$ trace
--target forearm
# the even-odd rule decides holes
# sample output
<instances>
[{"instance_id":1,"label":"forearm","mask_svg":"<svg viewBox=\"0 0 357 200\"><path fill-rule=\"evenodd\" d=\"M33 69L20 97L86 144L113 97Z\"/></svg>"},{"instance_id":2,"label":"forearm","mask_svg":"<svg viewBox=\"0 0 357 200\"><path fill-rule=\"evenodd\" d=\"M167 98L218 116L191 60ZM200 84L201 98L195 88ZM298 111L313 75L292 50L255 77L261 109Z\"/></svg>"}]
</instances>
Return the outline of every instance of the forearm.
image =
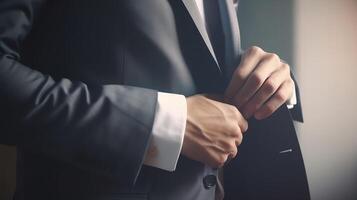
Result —
<instances>
[{"instance_id":1,"label":"forearm","mask_svg":"<svg viewBox=\"0 0 357 200\"><path fill-rule=\"evenodd\" d=\"M157 92L141 88L137 88L118 85L107 85L89 86L81 82L73 82L67 79L55 81L50 76L46 76L23 65L15 60L2 55L0 63L0 74L1 96L7 98L12 105L1 105L8 106L17 111L17 118L24 134L16 137L24 142L25 148L31 151L36 151L78 166L113 176L121 176L122 171L126 171L126 175L121 178L130 177L131 181L138 171L142 163L151 134L151 130L155 111Z\"/></svg>"}]
</instances>

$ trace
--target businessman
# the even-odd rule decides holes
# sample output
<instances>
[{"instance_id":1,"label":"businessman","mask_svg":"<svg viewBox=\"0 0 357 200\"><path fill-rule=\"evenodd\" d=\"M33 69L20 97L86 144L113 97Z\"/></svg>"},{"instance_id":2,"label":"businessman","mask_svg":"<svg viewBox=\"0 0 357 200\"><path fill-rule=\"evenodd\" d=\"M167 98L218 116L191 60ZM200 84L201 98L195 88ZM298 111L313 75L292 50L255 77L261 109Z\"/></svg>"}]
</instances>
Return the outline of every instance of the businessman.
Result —
<instances>
[{"instance_id":1,"label":"businessman","mask_svg":"<svg viewBox=\"0 0 357 200\"><path fill-rule=\"evenodd\" d=\"M104 1L88 0L63 0L59 1L41 0L0 0L0 58L1 130L2 138L10 138L17 146L18 153L16 199L148 199L159 200L209 200L223 198L223 186L234 199L255 197L247 193L251 188L237 187L243 179L223 182L217 178L217 169L229 165L223 171L234 177L242 173L250 174L249 169L240 166L253 166L256 162L235 163L248 157L263 161L276 154L267 152L265 156L250 156L249 150L237 156L241 144L246 134L259 135L260 130L270 127L272 132L279 132L282 136L274 136L259 148L295 144L293 152L284 160L271 159L269 166L263 169L267 173L276 174L273 169L276 163L289 163L289 176L280 184L291 181L303 186L287 188L297 193L306 195L306 176L290 117L302 120L297 88L291 76L289 66L276 55L255 46L243 52L240 45L237 11L238 3L231 0L167 0L108 0ZM263 188L269 188L263 176L259 182L254 176L247 178ZM287 132L274 131L277 125L287 128ZM267 195L277 191L262 192Z\"/></svg>"}]
</instances>

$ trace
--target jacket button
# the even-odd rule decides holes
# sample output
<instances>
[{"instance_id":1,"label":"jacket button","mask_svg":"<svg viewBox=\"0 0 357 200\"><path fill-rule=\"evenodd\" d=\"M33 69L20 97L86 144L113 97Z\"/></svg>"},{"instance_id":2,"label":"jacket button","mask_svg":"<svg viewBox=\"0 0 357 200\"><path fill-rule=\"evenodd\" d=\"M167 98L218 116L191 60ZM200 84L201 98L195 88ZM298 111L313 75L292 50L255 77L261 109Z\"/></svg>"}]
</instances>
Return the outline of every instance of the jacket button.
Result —
<instances>
[{"instance_id":1,"label":"jacket button","mask_svg":"<svg viewBox=\"0 0 357 200\"><path fill-rule=\"evenodd\" d=\"M203 182L205 189L209 189L213 187L217 184L217 179L215 175L208 175L203 178Z\"/></svg>"}]
</instances>

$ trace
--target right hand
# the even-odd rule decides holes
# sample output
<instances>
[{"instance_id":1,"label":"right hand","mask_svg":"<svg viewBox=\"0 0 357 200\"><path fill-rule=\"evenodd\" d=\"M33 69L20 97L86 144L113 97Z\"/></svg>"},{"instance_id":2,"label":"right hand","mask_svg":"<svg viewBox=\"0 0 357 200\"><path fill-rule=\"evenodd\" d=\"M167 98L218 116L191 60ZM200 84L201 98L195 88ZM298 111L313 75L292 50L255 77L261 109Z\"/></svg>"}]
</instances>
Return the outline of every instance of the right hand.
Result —
<instances>
[{"instance_id":1,"label":"right hand","mask_svg":"<svg viewBox=\"0 0 357 200\"><path fill-rule=\"evenodd\" d=\"M203 163L215 168L223 166L227 159L235 157L237 154L237 147L241 144L243 137L242 133L246 131L248 127L248 124L236 107L234 106L217 101L217 97L211 97L203 95L195 95L187 98L187 119L184 140L182 150L182 154L189 158Z\"/></svg>"}]
</instances>

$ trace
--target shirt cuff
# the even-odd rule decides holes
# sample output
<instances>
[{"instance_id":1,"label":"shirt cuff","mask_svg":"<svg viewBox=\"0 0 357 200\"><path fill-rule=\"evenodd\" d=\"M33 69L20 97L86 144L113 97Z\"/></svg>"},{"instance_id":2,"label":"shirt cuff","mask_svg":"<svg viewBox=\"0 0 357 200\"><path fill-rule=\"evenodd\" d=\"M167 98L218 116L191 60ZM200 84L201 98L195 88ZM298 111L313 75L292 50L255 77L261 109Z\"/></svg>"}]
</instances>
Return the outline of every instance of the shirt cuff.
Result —
<instances>
[{"instance_id":1,"label":"shirt cuff","mask_svg":"<svg viewBox=\"0 0 357 200\"><path fill-rule=\"evenodd\" d=\"M169 171L174 171L176 168L177 162L180 155L186 126L187 112L187 105L185 96L176 94L158 92L158 99L156 109L156 113L153 126L151 143L147 154L145 158L144 164L150 166L158 168Z\"/></svg>"},{"instance_id":2,"label":"shirt cuff","mask_svg":"<svg viewBox=\"0 0 357 200\"><path fill-rule=\"evenodd\" d=\"M296 91L295 84L293 84L293 93L289 100L286 102L286 104L288 108L289 109L293 109L294 105L298 104L297 103Z\"/></svg>"}]
</instances>

